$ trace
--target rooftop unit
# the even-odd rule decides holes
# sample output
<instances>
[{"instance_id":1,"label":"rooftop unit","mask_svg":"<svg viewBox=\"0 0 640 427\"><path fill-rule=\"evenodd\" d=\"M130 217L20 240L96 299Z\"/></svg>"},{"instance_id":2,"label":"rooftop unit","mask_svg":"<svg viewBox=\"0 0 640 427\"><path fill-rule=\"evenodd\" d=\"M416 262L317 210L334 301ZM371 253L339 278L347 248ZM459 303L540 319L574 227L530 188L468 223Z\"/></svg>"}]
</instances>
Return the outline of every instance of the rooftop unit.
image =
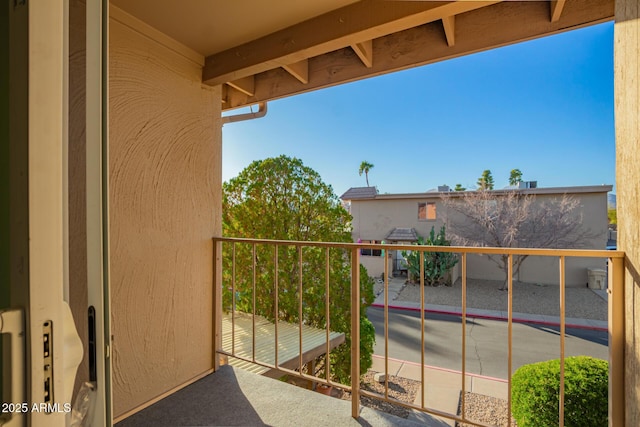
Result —
<instances>
[{"instance_id":1,"label":"rooftop unit","mask_svg":"<svg viewBox=\"0 0 640 427\"><path fill-rule=\"evenodd\" d=\"M521 189L530 189L537 188L537 181L520 181L518 184L518 188Z\"/></svg>"}]
</instances>

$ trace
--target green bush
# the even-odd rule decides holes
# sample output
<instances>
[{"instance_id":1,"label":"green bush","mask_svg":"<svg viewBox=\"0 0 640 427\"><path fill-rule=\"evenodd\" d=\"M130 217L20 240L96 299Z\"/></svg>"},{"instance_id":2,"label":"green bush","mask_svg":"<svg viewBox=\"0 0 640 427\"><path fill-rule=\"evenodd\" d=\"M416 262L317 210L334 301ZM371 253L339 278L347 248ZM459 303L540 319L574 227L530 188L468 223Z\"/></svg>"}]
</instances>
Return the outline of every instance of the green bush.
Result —
<instances>
[{"instance_id":1,"label":"green bush","mask_svg":"<svg viewBox=\"0 0 640 427\"><path fill-rule=\"evenodd\" d=\"M565 388L564 425L568 427L593 427L608 426L608 361L585 356L565 358ZM512 413L519 427L547 427L559 425L559 404L560 360L556 359L522 366L512 375Z\"/></svg>"},{"instance_id":2,"label":"green bush","mask_svg":"<svg viewBox=\"0 0 640 427\"><path fill-rule=\"evenodd\" d=\"M448 252L425 252L423 259L424 267L425 285L432 286L447 285L451 285L447 278L449 271L458 263L457 254ZM401 254L406 259L408 272L411 280L420 281L420 251L402 251ZM428 238L418 237L417 245L442 246L450 246L451 242L445 238L445 226L442 226L438 234L435 233L434 227L432 227Z\"/></svg>"}]
</instances>

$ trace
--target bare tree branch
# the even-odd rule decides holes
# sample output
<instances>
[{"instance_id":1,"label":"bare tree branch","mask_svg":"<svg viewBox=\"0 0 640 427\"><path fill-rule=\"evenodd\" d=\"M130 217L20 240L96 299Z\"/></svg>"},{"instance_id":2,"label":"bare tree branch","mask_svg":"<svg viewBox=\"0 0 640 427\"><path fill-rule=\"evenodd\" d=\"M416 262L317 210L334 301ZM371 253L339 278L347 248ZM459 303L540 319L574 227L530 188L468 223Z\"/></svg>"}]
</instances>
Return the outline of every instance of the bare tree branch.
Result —
<instances>
[{"instance_id":1,"label":"bare tree branch","mask_svg":"<svg viewBox=\"0 0 640 427\"><path fill-rule=\"evenodd\" d=\"M589 240L595 237L595 233L583 227L583 215L576 210L581 206L576 198L565 195L560 199L538 201L533 194L525 195L515 190L497 193L490 191L466 192L458 197L443 195L442 200L448 212L445 220L448 232L453 243L458 245L479 247L530 248L583 248ZM502 289L506 289L508 282L508 256L488 255L489 259L505 272L505 282ZM514 256L513 261L513 274L516 275L527 256Z\"/></svg>"}]
</instances>

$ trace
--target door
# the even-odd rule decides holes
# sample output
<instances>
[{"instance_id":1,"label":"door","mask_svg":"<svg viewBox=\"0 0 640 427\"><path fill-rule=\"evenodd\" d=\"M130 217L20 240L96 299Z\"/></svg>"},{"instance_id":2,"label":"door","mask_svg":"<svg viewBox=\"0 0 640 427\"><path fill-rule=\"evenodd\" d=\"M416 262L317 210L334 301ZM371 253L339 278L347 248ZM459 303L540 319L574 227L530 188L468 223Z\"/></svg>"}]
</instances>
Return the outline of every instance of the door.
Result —
<instances>
[{"instance_id":1,"label":"door","mask_svg":"<svg viewBox=\"0 0 640 427\"><path fill-rule=\"evenodd\" d=\"M84 26L71 26L70 8L85 3L73 0L8 0L0 5L2 65L0 120L1 156L3 160L0 223L2 228L0 306L2 318L10 314L25 332L2 340L3 381L2 402L13 404L3 422L8 425L61 426L69 424L74 394L82 388L76 377L88 383L92 426L109 425L111 417L109 413L108 336L106 270L108 250L104 238L103 170L102 165L106 135L103 131L106 111L102 108L105 90L103 50L106 28L103 24L106 5L101 0L87 1L84 13ZM70 155L70 149L77 149L77 141L70 139L70 132L78 127L85 136L82 180L71 174L71 164L79 162ZM79 33L86 61L77 73L69 70L78 51L70 52L70 40L78 40ZM70 244L79 230L83 230L84 256L78 261L77 252L71 261ZM69 197L74 187L77 183L87 194L81 206ZM83 280L70 279L79 262L85 264ZM79 109L70 100L76 100L79 91L84 105ZM72 300L80 290L84 297L84 304ZM78 372L78 365L85 360L87 374ZM77 220L77 212L82 212L85 220ZM90 326L89 308L95 313ZM24 347L22 356L15 350Z\"/></svg>"}]
</instances>

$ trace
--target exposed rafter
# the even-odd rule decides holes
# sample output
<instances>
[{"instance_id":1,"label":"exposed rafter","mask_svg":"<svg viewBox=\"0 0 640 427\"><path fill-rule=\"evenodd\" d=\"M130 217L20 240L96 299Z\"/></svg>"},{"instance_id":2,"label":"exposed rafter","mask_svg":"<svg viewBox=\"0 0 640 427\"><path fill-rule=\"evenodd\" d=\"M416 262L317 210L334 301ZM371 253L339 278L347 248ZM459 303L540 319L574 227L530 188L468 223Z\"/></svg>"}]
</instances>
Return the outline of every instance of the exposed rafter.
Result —
<instances>
[{"instance_id":1,"label":"exposed rafter","mask_svg":"<svg viewBox=\"0 0 640 427\"><path fill-rule=\"evenodd\" d=\"M351 47L363 63L367 68L371 68L373 64L373 56L372 39L364 42L355 44L351 46Z\"/></svg>"},{"instance_id":2,"label":"exposed rafter","mask_svg":"<svg viewBox=\"0 0 640 427\"><path fill-rule=\"evenodd\" d=\"M228 85L241 92L249 96L253 96L255 93L255 76L248 76L237 80L227 82Z\"/></svg>"},{"instance_id":3,"label":"exposed rafter","mask_svg":"<svg viewBox=\"0 0 640 427\"><path fill-rule=\"evenodd\" d=\"M444 17L442 20L444 30L448 46L454 46L455 42L455 16L448 17Z\"/></svg>"},{"instance_id":4,"label":"exposed rafter","mask_svg":"<svg viewBox=\"0 0 640 427\"><path fill-rule=\"evenodd\" d=\"M443 42L443 27L438 21L378 38L372 47L372 54L376 58L371 68L362 67L362 62L350 46L309 59L309 84L303 84L291 78L280 67L256 75L256 96L248 96L237 91L230 91L228 102L222 108L227 109L283 97L312 90L464 55L611 20L614 15L614 0L573 0L564 5L561 21L549 23L549 7L547 2L505 2L458 15L455 19L455 44L451 47Z\"/></svg>"},{"instance_id":5,"label":"exposed rafter","mask_svg":"<svg viewBox=\"0 0 640 427\"><path fill-rule=\"evenodd\" d=\"M308 60L306 59L292 64L284 65L283 67L285 70L299 81L304 84L309 83L308 70Z\"/></svg>"},{"instance_id":6,"label":"exposed rafter","mask_svg":"<svg viewBox=\"0 0 640 427\"><path fill-rule=\"evenodd\" d=\"M463 13L496 3L499 1L467 1L433 2L407 1L403 2L387 1L363 0L242 45L207 57L203 71L203 82L210 85L216 85L284 66L382 36L438 20L443 17Z\"/></svg>"},{"instance_id":7,"label":"exposed rafter","mask_svg":"<svg viewBox=\"0 0 640 427\"><path fill-rule=\"evenodd\" d=\"M550 14L550 18L551 22L556 22L559 20L566 2L566 0L551 0L550 3L551 9Z\"/></svg>"}]
</instances>

